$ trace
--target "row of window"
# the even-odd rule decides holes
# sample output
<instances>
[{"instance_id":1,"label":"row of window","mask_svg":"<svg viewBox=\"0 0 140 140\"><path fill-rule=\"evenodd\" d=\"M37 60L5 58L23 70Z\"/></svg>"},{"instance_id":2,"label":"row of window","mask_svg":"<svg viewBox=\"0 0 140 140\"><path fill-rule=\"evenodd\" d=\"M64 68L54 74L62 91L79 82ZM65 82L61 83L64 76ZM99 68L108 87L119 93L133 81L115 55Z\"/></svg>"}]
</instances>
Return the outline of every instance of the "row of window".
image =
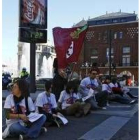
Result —
<instances>
[{"instance_id":1,"label":"row of window","mask_svg":"<svg viewBox=\"0 0 140 140\"><path fill-rule=\"evenodd\" d=\"M115 23L122 22L126 22L128 20L125 18L121 18L123 19L114 19L101 21L96 21L96 25L105 24Z\"/></svg>"},{"instance_id":2,"label":"row of window","mask_svg":"<svg viewBox=\"0 0 140 140\"><path fill-rule=\"evenodd\" d=\"M124 55L123 54L122 59L121 65L124 66L130 66L131 65L130 61L131 63L130 59L130 55L126 56ZM91 63L97 62L98 56L97 58L95 57L93 58L91 58ZM107 59L106 62L107 65L109 63L109 59ZM111 60L113 63L114 56L113 57L112 55ZM135 63L135 65L136 65L136 64Z\"/></svg>"},{"instance_id":3,"label":"row of window","mask_svg":"<svg viewBox=\"0 0 140 140\"><path fill-rule=\"evenodd\" d=\"M130 46L124 46L122 49L122 54L123 52L122 59L122 66L130 66L130 54L129 56L130 50ZM96 48L94 49L92 49L91 52L91 56L95 56L94 57L91 57L92 62L95 62L98 58L99 57L95 57L98 55L98 49ZM109 59L109 48L106 48L106 56L108 62ZM114 55L113 57L114 51L113 47L112 49L111 47L111 55L112 53L111 58L113 62Z\"/></svg>"},{"instance_id":4,"label":"row of window","mask_svg":"<svg viewBox=\"0 0 140 140\"><path fill-rule=\"evenodd\" d=\"M98 33L98 40L104 39L102 40L107 40L108 36L109 38L107 31L103 32L105 33ZM123 32L121 31L119 32L114 32L112 38L113 39L122 39L123 37Z\"/></svg>"},{"instance_id":5,"label":"row of window","mask_svg":"<svg viewBox=\"0 0 140 140\"><path fill-rule=\"evenodd\" d=\"M124 46L122 49L122 53L125 54L130 53L130 47L128 46ZM98 55L98 49L96 48L91 50L91 55ZM106 54L109 55L109 48L106 49ZM111 54L115 53L114 52L114 48L111 48Z\"/></svg>"}]
</instances>

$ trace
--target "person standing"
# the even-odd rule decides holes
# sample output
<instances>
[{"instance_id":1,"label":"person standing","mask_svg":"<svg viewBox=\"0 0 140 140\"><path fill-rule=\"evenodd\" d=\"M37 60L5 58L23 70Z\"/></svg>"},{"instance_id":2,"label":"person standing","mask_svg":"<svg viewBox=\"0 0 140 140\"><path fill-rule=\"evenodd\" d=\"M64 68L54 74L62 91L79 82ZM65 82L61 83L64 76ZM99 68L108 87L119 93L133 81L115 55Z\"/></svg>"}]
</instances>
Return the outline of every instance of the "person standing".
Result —
<instances>
[{"instance_id":1,"label":"person standing","mask_svg":"<svg viewBox=\"0 0 140 140\"><path fill-rule=\"evenodd\" d=\"M23 79L24 79L28 78L29 74L26 69L25 67L23 68L22 69L22 70L20 74L20 78Z\"/></svg>"},{"instance_id":2,"label":"person standing","mask_svg":"<svg viewBox=\"0 0 140 140\"><path fill-rule=\"evenodd\" d=\"M52 93L54 93L56 98L56 101L58 101L61 91L63 91L65 86L67 82L67 77L65 71L61 69L58 69L58 65L57 58L55 58L54 61L53 65L54 69L54 76L52 82L53 86L52 89Z\"/></svg>"}]
</instances>

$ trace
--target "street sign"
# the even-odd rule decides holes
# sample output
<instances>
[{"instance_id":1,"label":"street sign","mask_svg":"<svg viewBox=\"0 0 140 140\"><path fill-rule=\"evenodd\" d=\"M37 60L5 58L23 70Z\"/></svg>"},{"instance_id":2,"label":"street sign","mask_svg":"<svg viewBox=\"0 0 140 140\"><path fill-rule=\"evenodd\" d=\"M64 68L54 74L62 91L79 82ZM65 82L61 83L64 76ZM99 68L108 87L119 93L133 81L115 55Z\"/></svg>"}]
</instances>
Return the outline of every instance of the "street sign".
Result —
<instances>
[{"instance_id":1,"label":"street sign","mask_svg":"<svg viewBox=\"0 0 140 140\"><path fill-rule=\"evenodd\" d=\"M47 0L19 0L20 13L19 16L19 27L26 27L30 28L30 27L34 28L45 29L47 28Z\"/></svg>"},{"instance_id":2,"label":"street sign","mask_svg":"<svg viewBox=\"0 0 140 140\"><path fill-rule=\"evenodd\" d=\"M23 42L34 43L46 43L47 41L47 30L38 30L26 28L19 28L19 41Z\"/></svg>"}]
</instances>

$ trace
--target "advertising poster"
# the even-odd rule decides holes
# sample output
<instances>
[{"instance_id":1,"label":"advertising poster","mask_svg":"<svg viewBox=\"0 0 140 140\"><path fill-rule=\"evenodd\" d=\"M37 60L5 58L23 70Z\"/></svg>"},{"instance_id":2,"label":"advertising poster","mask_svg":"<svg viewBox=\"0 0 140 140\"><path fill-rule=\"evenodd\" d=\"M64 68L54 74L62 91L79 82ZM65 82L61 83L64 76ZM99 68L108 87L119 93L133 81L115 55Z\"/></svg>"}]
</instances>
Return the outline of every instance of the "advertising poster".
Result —
<instances>
[{"instance_id":1,"label":"advertising poster","mask_svg":"<svg viewBox=\"0 0 140 140\"><path fill-rule=\"evenodd\" d=\"M20 0L20 4L19 8L20 6L19 21L19 27L26 27L30 28L30 27L42 29L46 29L47 27L47 0Z\"/></svg>"}]
</instances>

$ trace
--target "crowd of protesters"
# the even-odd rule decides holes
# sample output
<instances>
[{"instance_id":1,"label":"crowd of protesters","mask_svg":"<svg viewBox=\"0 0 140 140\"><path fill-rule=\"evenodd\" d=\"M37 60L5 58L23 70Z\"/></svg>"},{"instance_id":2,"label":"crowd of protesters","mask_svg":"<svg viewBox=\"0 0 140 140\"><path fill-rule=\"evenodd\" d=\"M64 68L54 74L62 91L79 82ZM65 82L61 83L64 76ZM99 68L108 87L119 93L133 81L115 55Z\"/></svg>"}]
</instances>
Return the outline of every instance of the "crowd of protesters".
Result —
<instances>
[{"instance_id":1,"label":"crowd of protesters","mask_svg":"<svg viewBox=\"0 0 140 140\"><path fill-rule=\"evenodd\" d=\"M13 83L12 92L6 99L4 107L5 111L7 127L3 133L3 139L9 137L19 137L19 140L29 139L33 138L37 138L42 132L47 132L46 128L51 125L55 125L59 126L64 123L57 119L58 114L64 117L71 116L80 117L85 116L89 114L91 110L104 109L112 102L118 102L124 104L131 104L136 101L137 97L132 95L129 89L121 87L116 78L111 79L107 76L99 80L99 69L93 65L93 66L89 72L88 76L84 78L80 81L79 79L71 80L66 79L68 74L63 70L59 69L58 68L56 59L53 66L54 68L54 77L52 81L46 81L45 86L45 91L39 94L34 104L29 94L29 85L27 81L23 79L19 79ZM42 114L40 118L33 122L29 121L28 114L35 112L38 114Z\"/></svg>"}]
</instances>

